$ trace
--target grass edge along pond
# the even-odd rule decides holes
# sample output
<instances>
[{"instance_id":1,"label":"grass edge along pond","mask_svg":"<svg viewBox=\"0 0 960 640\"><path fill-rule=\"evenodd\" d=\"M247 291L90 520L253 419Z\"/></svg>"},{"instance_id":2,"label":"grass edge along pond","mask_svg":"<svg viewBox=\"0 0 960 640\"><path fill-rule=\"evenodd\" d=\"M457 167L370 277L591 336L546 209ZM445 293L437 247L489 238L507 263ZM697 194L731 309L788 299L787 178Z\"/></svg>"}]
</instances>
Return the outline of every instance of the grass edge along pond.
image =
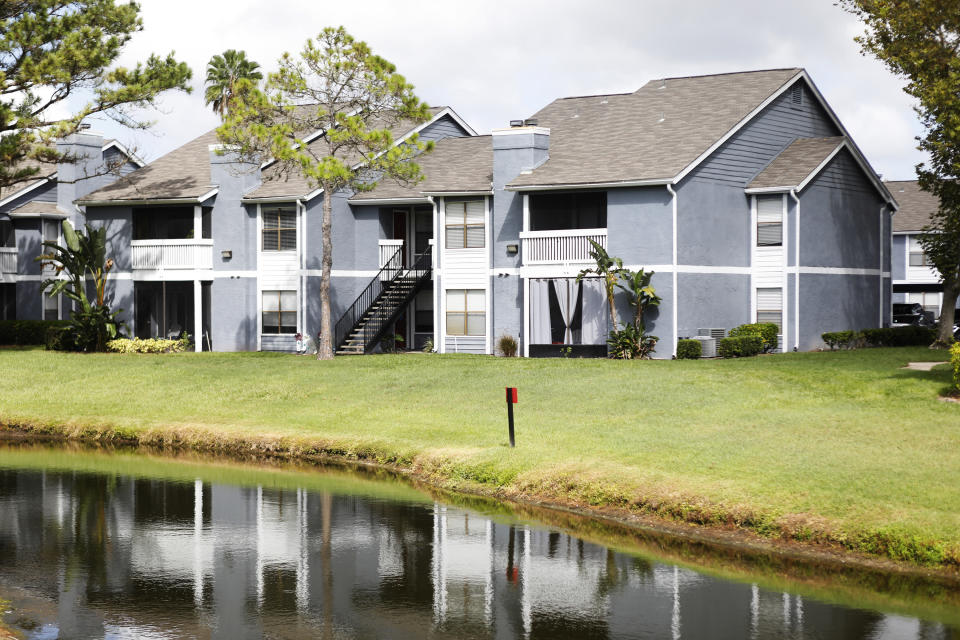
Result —
<instances>
[{"instance_id":1,"label":"grass edge along pond","mask_svg":"<svg viewBox=\"0 0 960 640\"><path fill-rule=\"evenodd\" d=\"M925 372L901 369L906 362L944 360L945 354L921 348L889 348L843 352L785 354L730 361L677 361L539 360L417 354L339 358L329 362L278 354L82 355L29 350L1 350L0 424L23 431L95 440L117 440L236 453L254 452L293 457L332 455L393 465L444 488L587 508L601 508L851 550L915 564L957 570L960 563L960 406L937 399L951 382L948 366ZM507 447L503 387L518 386L517 449Z\"/></svg>"}]
</instances>

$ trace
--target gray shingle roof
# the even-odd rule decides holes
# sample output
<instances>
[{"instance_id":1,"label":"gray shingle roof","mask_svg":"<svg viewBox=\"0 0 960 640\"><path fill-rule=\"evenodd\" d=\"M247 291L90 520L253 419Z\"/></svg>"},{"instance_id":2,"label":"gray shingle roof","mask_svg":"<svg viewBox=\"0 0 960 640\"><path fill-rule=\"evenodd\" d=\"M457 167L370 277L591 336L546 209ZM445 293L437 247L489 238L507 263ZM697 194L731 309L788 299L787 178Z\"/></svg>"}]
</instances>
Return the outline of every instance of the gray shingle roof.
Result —
<instances>
[{"instance_id":1,"label":"gray shingle roof","mask_svg":"<svg viewBox=\"0 0 960 640\"><path fill-rule=\"evenodd\" d=\"M471 137L448 138L438 141L431 153L420 156L417 161L425 177L424 181L414 186L403 186L391 181L383 180L372 191L359 193L350 198L350 202L362 202L366 200L401 198L419 198L425 193L490 191L492 180L492 138L488 135Z\"/></svg>"},{"instance_id":2,"label":"gray shingle roof","mask_svg":"<svg viewBox=\"0 0 960 640\"><path fill-rule=\"evenodd\" d=\"M198 198L212 190L209 158L209 146L219 144L215 130L211 130L143 167L114 182L83 197L79 202L194 198Z\"/></svg>"},{"instance_id":3,"label":"gray shingle roof","mask_svg":"<svg viewBox=\"0 0 960 640\"><path fill-rule=\"evenodd\" d=\"M263 184L251 193L245 195L245 199L259 199L288 197L295 198L304 196L316 190L316 186L312 186L300 173L283 174L276 163L263 170ZM406 120L391 127L391 133L396 140L420 124L412 121ZM430 118L434 117L447 107L431 107L430 112ZM362 157L358 157L347 160L351 165L360 161ZM322 144L319 140L316 144Z\"/></svg>"},{"instance_id":4,"label":"gray shingle roof","mask_svg":"<svg viewBox=\"0 0 960 640\"><path fill-rule=\"evenodd\" d=\"M797 187L801 183L832 153L846 140L843 136L819 138L803 138L795 140L775 158L749 183L747 188Z\"/></svg>"},{"instance_id":5,"label":"gray shingle roof","mask_svg":"<svg viewBox=\"0 0 960 640\"><path fill-rule=\"evenodd\" d=\"M885 181L885 184L899 205L899 209L893 217L893 231L919 231L930 222L931 215L939 209L939 201L935 196L920 189L918 182L914 181Z\"/></svg>"},{"instance_id":6,"label":"gray shingle roof","mask_svg":"<svg viewBox=\"0 0 960 640\"><path fill-rule=\"evenodd\" d=\"M12 172L30 168L39 170L36 174L26 180L18 182L14 184L0 187L0 201L29 188L46 182L48 178L56 177L56 165L43 164L33 160L19 162L7 170Z\"/></svg>"},{"instance_id":7,"label":"gray shingle roof","mask_svg":"<svg viewBox=\"0 0 960 640\"><path fill-rule=\"evenodd\" d=\"M632 94L567 98L555 101L534 115L539 125L551 129L549 160L529 174L520 176L508 186L581 184L645 180L666 180L675 176L726 134L753 110L799 73L802 69L792 68L651 81Z\"/></svg>"}]
</instances>

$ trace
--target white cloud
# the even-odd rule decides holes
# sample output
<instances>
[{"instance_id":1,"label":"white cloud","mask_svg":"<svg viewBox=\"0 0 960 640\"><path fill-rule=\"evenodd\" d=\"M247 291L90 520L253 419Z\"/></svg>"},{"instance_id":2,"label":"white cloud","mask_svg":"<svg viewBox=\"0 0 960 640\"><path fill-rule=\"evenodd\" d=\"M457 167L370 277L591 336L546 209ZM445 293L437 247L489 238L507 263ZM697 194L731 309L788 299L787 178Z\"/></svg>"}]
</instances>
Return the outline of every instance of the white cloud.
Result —
<instances>
[{"instance_id":1,"label":"white cloud","mask_svg":"<svg viewBox=\"0 0 960 640\"><path fill-rule=\"evenodd\" d=\"M480 132L503 125L510 119L528 116L556 98L571 95L632 91L653 78L777 67L805 66L876 169L889 177L911 177L913 165L923 159L915 148L916 118L900 88L902 84L874 60L861 56L853 36L863 31L857 21L829 1L689 0L683 2L540 0L517 3L500 0L465 0L456 2L368 0L352 3L293 0L256 1L142 0L144 31L133 38L121 61L129 65L153 52L164 53L173 50L194 69L193 95L171 95L162 100L164 112L150 116L158 122L152 132L122 132L108 123L97 124L152 159L217 125L217 120L203 104L202 85L205 65L211 56L228 48L242 49L269 70L283 51L295 52L325 26L344 25L353 35L368 42L376 52L395 63L427 102L452 106Z\"/></svg>"}]
</instances>

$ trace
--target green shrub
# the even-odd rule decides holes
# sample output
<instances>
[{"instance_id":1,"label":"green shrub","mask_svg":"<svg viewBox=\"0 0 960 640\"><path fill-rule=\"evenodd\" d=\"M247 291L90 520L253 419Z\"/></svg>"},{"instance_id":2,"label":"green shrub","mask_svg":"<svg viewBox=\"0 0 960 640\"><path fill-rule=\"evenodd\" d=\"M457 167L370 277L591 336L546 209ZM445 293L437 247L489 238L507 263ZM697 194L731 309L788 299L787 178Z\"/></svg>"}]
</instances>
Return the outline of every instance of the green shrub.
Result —
<instances>
[{"instance_id":1,"label":"green shrub","mask_svg":"<svg viewBox=\"0 0 960 640\"><path fill-rule=\"evenodd\" d=\"M148 339L132 338L134 339L121 338L109 341L106 345L108 351L119 353L145 353L149 354L172 353L179 353L187 351L191 345L189 338L185 335L177 340L156 338Z\"/></svg>"},{"instance_id":2,"label":"green shrub","mask_svg":"<svg viewBox=\"0 0 960 640\"><path fill-rule=\"evenodd\" d=\"M497 341L496 347L498 352L505 357L516 357L518 350L518 342L512 335L504 334Z\"/></svg>"},{"instance_id":3,"label":"green shrub","mask_svg":"<svg viewBox=\"0 0 960 640\"><path fill-rule=\"evenodd\" d=\"M702 345L700 341L691 339L683 339L678 341L677 348L677 359L697 359L701 357L702 353Z\"/></svg>"},{"instance_id":4,"label":"green shrub","mask_svg":"<svg viewBox=\"0 0 960 640\"><path fill-rule=\"evenodd\" d=\"M960 392L960 343L956 343L950 348L952 371L953 369L953 383L954 391Z\"/></svg>"},{"instance_id":5,"label":"green shrub","mask_svg":"<svg viewBox=\"0 0 960 640\"><path fill-rule=\"evenodd\" d=\"M752 324L743 324L730 330L729 337L757 336L761 338L763 345L763 353L771 352L776 350L778 346L778 335L780 330L776 324L772 323L754 323Z\"/></svg>"},{"instance_id":6,"label":"green shrub","mask_svg":"<svg viewBox=\"0 0 960 640\"><path fill-rule=\"evenodd\" d=\"M849 331L827 332L820 335L823 340L831 350L840 349L852 349L861 346L864 340L862 332Z\"/></svg>"},{"instance_id":7,"label":"green shrub","mask_svg":"<svg viewBox=\"0 0 960 640\"><path fill-rule=\"evenodd\" d=\"M610 332L607 342L609 349L609 357L619 359L649 359L654 351L659 338L644 333L633 324L627 324L620 330L615 330Z\"/></svg>"},{"instance_id":8,"label":"green shrub","mask_svg":"<svg viewBox=\"0 0 960 640\"><path fill-rule=\"evenodd\" d=\"M736 337L729 337L721 339L718 344L718 355L723 358L744 357L754 356L762 352L764 348L763 340L760 336L754 335L743 335Z\"/></svg>"},{"instance_id":9,"label":"green shrub","mask_svg":"<svg viewBox=\"0 0 960 640\"><path fill-rule=\"evenodd\" d=\"M927 327L909 326L902 327L893 327L865 329L861 331L864 341L867 345L880 347L899 346L925 346L931 344L936 338L936 329Z\"/></svg>"},{"instance_id":10,"label":"green shrub","mask_svg":"<svg viewBox=\"0 0 960 640\"><path fill-rule=\"evenodd\" d=\"M68 321L34 320L2 320L0 324L0 345L10 346L15 345L42 345L46 344L47 330L53 327L62 327L68 325Z\"/></svg>"}]
</instances>

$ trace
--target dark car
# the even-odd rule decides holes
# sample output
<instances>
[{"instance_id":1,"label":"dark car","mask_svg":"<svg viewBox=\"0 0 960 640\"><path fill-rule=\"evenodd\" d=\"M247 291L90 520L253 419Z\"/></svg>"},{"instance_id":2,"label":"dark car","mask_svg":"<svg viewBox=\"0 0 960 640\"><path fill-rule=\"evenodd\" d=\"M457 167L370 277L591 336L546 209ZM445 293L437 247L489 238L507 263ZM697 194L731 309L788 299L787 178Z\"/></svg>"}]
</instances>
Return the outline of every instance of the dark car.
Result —
<instances>
[{"instance_id":1,"label":"dark car","mask_svg":"<svg viewBox=\"0 0 960 640\"><path fill-rule=\"evenodd\" d=\"M894 324L922 326L930 327L935 326L935 322L924 310L921 304L917 303L894 303L892 306L892 320Z\"/></svg>"}]
</instances>

